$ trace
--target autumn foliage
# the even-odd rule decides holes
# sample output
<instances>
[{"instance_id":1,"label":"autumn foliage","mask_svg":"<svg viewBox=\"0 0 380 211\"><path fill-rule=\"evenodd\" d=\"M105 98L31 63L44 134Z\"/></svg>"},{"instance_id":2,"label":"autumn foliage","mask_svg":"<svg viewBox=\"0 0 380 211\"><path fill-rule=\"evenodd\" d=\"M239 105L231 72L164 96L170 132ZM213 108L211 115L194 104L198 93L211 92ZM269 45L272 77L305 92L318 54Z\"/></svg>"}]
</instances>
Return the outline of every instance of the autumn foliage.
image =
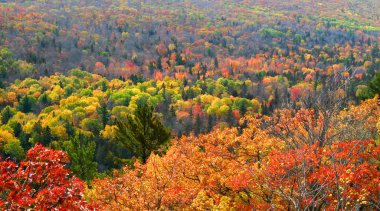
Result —
<instances>
[{"instance_id":1,"label":"autumn foliage","mask_svg":"<svg viewBox=\"0 0 380 211\"><path fill-rule=\"evenodd\" d=\"M304 210L312 208L317 209L325 209L332 210L336 208L341 209L353 209L360 206L379 207L379 201L377 197L380 190L379 184L380 180L380 173L378 169L378 165L380 160L380 147L373 141L350 141L337 143L327 147L319 147L317 143L311 146L306 145L296 150L291 150L283 152L273 152L264 175L262 184L271 191L273 195L273 199L272 203L278 208L283 209L291 208Z\"/></svg>"},{"instance_id":2,"label":"autumn foliage","mask_svg":"<svg viewBox=\"0 0 380 211\"><path fill-rule=\"evenodd\" d=\"M333 0L329 1L291 0L162 0L158 1L124 0L90 0L50 1L0 0L0 210L185 210L380 210L379 162L380 126L380 39L380 0ZM147 105L149 112L144 111L141 105Z\"/></svg>"},{"instance_id":3,"label":"autumn foliage","mask_svg":"<svg viewBox=\"0 0 380 211\"><path fill-rule=\"evenodd\" d=\"M49 149L44 147L37 143L33 148L28 151L26 160L17 164L7 160L0 162L0 209L5 210L21 210L25 209L46 210L82 210L86 208L86 204L82 197L85 185L81 180L72 175L70 171L64 167L70 161L64 152Z\"/></svg>"},{"instance_id":4,"label":"autumn foliage","mask_svg":"<svg viewBox=\"0 0 380 211\"><path fill-rule=\"evenodd\" d=\"M270 209L289 210L299 210L312 209L323 210L365 208L379 208L380 202L377 197L380 192L380 172L378 168L380 161L380 148L374 140L344 140L329 142L322 145L317 141L311 144L302 140L307 134L292 136L299 141L294 146L289 141L273 134L273 128L269 127L258 117L248 117L241 120L241 124L248 123L245 128L233 128L215 131L199 137L184 137L177 141L173 141L170 150L163 156L152 154L146 164L135 163L134 167L124 167L123 172L115 173L114 177L94 181L93 188L87 192L87 197L99 205L102 209L109 210L120 208L128 210L141 210L160 209L179 210L184 209L205 210L234 208L240 210L266 210ZM299 115L308 115L311 123L313 112L300 111ZM354 112L360 108L354 107L345 112ZM305 126L301 120L307 118L304 116L297 125ZM348 114L344 112L335 118Z\"/></svg>"}]
</instances>

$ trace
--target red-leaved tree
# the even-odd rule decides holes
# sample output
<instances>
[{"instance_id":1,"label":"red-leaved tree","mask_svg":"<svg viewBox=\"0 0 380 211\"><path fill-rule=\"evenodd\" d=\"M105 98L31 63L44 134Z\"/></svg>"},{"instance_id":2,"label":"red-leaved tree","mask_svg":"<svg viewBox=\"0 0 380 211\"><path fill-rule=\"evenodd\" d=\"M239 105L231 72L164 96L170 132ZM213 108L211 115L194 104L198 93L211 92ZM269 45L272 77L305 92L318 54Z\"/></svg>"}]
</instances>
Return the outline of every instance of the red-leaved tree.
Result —
<instances>
[{"instance_id":1,"label":"red-leaved tree","mask_svg":"<svg viewBox=\"0 0 380 211\"><path fill-rule=\"evenodd\" d=\"M46 210L80 210L87 209L86 203L82 198L85 185L81 180L72 175L70 171L65 168L65 164L69 162L68 156L63 152L46 148L37 143L33 148L28 151L26 160L18 164L12 162L7 160L0 162L0 210L21 210L25 209Z\"/></svg>"}]
</instances>

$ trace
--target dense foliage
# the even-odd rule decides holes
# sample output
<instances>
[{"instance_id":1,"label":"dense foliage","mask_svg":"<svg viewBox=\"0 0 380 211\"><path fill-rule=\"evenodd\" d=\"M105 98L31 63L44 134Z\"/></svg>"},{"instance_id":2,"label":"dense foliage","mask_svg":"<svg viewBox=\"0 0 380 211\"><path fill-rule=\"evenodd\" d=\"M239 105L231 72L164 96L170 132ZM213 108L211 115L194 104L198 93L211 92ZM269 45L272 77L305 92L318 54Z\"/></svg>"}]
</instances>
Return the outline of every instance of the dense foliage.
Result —
<instances>
[{"instance_id":1,"label":"dense foliage","mask_svg":"<svg viewBox=\"0 0 380 211\"><path fill-rule=\"evenodd\" d=\"M354 118L359 113L365 111L379 121L380 109L376 98L360 106L351 108L334 117L339 122L327 129L327 136L331 137L338 131L353 128L342 120L353 117L351 121L362 134L345 138L321 145L318 141L314 143L308 142L314 136L306 130L317 132L321 129L317 122L323 122L323 118L318 118L312 110L300 111L290 117L285 111L278 111L280 115L286 116L293 134L285 138L283 134L274 132L284 128L284 124L269 125L259 117L252 117L241 120L248 124L242 131L238 128L219 130L197 137L186 137L174 142L165 156L151 155L145 166L137 162L133 168L127 167L120 173L109 179L95 180L94 188L86 194L104 209L149 210L153 209L172 210L192 209L203 210L223 210L233 207L239 210L309 210L358 209L362 208L377 209L380 204L378 197L379 193L380 172L378 168L380 160L380 148L378 143L370 139L375 137L370 134L372 130L379 131L370 119ZM364 140L352 140L360 137Z\"/></svg>"},{"instance_id":2,"label":"dense foliage","mask_svg":"<svg viewBox=\"0 0 380 211\"><path fill-rule=\"evenodd\" d=\"M26 210L30 209L41 210L76 210L83 209L87 206L82 197L85 186L83 182L71 174L69 170L65 169L64 166L69 160L66 154L61 151L54 151L37 144L27 152L26 160L17 164L8 160L0 161L0 209L5 210Z\"/></svg>"},{"instance_id":3,"label":"dense foliage","mask_svg":"<svg viewBox=\"0 0 380 211\"><path fill-rule=\"evenodd\" d=\"M379 97L380 93L380 4L378 0L323 0L317 1L263 0L174 0L73 0L67 1L47 0L0 0L0 209L11 210L31 209L42 210L80 210L97 208L103 210L227 210L343 210L380 209L379 195L380 161L379 137L380 123Z\"/></svg>"}]
</instances>

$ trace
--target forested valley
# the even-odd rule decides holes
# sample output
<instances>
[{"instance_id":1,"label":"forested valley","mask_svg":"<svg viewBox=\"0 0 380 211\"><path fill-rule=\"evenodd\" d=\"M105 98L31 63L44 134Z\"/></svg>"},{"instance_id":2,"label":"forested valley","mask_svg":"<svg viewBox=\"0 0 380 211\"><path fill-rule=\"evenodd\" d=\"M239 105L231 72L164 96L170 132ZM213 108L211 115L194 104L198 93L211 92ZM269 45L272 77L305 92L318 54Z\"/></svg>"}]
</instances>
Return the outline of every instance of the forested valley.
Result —
<instances>
[{"instance_id":1,"label":"forested valley","mask_svg":"<svg viewBox=\"0 0 380 211\"><path fill-rule=\"evenodd\" d=\"M380 210L380 2L376 0L254 0L161 0L49 0L0 0L0 210L316 210Z\"/></svg>"}]
</instances>

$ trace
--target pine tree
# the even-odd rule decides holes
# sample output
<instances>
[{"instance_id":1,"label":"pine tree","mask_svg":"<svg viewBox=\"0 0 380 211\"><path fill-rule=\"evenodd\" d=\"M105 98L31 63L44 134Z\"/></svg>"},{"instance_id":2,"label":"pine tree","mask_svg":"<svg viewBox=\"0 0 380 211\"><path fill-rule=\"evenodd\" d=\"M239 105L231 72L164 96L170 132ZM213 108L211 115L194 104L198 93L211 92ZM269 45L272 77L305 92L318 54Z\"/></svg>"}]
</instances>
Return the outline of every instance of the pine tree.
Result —
<instances>
[{"instance_id":1,"label":"pine tree","mask_svg":"<svg viewBox=\"0 0 380 211\"><path fill-rule=\"evenodd\" d=\"M215 68L218 68L219 67L219 63L217 57L215 56L214 58L214 62Z\"/></svg>"},{"instance_id":2,"label":"pine tree","mask_svg":"<svg viewBox=\"0 0 380 211\"><path fill-rule=\"evenodd\" d=\"M195 130L195 136L197 136L201 133L202 127L202 121L198 113L195 120L195 126L194 124Z\"/></svg>"},{"instance_id":3,"label":"pine tree","mask_svg":"<svg viewBox=\"0 0 380 211\"><path fill-rule=\"evenodd\" d=\"M65 128L67 133L69 136L70 137L74 137L75 135L75 128L73 124L68 122L65 123Z\"/></svg>"},{"instance_id":4,"label":"pine tree","mask_svg":"<svg viewBox=\"0 0 380 211\"><path fill-rule=\"evenodd\" d=\"M38 122L36 122L33 128L33 130L32 135L31 135L34 142L40 142L42 145L41 140L42 135L43 131L43 128L39 120Z\"/></svg>"},{"instance_id":5,"label":"pine tree","mask_svg":"<svg viewBox=\"0 0 380 211\"><path fill-rule=\"evenodd\" d=\"M162 70L162 60L161 56L160 56L157 61L157 69Z\"/></svg>"},{"instance_id":6,"label":"pine tree","mask_svg":"<svg viewBox=\"0 0 380 211\"><path fill-rule=\"evenodd\" d=\"M50 100L47 94L45 92L44 95L43 93L39 99L40 103L44 106L46 106L50 104Z\"/></svg>"},{"instance_id":7,"label":"pine tree","mask_svg":"<svg viewBox=\"0 0 380 211\"><path fill-rule=\"evenodd\" d=\"M21 102L20 103L19 110L25 113L28 113L32 111L32 107L33 107L32 103L33 103L29 96L27 95L19 101Z\"/></svg>"},{"instance_id":8,"label":"pine tree","mask_svg":"<svg viewBox=\"0 0 380 211\"><path fill-rule=\"evenodd\" d=\"M3 125L8 123L9 119L11 119L13 117L14 113L14 112L11 107L8 106L4 108L1 113L1 124L3 124Z\"/></svg>"},{"instance_id":9,"label":"pine tree","mask_svg":"<svg viewBox=\"0 0 380 211\"><path fill-rule=\"evenodd\" d=\"M210 114L208 117L207 132L210 132L212 129L214 125L214 119L212 115Z\"/></svg>"},{"instance_id":10,"label":"pine tree","mask_svg":"<svg viewBox=\"0 0 380 211\"><path fill-rule=\"evenodd\" d=\"M70 169L79 177L88 183L97 175L97 163L93 161L95 153L96 145L94 141L90 140L86 141L79 138L74 138L69 141L64 143L64 147L68 154L70 158Z\"/></svg>"},{"instance_id":11,"label":"pine tree","mask_svg":"<svg viewBox=\"0 0 380 211\"><path fill-rule=\"evenodd\" d=\"M31 138L31 135L28 134L23 131L19 134L19 136L18 137L20 141L22 148L26 151L32 147L32 143L28 140Z\"/></svg>"},{"instance_id":12,"label":"pine tree","mask_svg":"<svg viewBox=\"0 0 380 211\"><path fill-rule=\"evenodd\" d=\"M167 143L170 137L170 133L168 129L164 127L160 120L153 112L154 108L146 103L143 102L138 105L137 109L134 114L128 114L126 122L117 121L116 140L123 145L126 149L130 151L136 156L144 163L146 162L152 151L158 150L163 144Z\"/></svg>"},{"instance_id":13,"label":"pine tree","mask_svg":"<svg viewBox=\"0 0 380 211\"><path fill-rule=\"evenodd\" d=\"M15 137L20 137L21 133L23 132L22 125L18 122L14 125L13 129Z\"/></svg>"},{"instance_id":14,"label":"pine tree","mask_svg":"<svg viewBox=\"0 0 380 211\"><path fill-rule=\"evenodd\" d=\"M99 109L98 107L98 114L100 115L102 122L103 127L104 129L107 124L109 120L109 116L107 108L107 104L105 102L101 102L101 105Z\"/></svg>"},{"instance_id":15,"label":"pine tree","mask_svg":"<svg viewBox=\"0 0 380 211\"><path fill-rule=\"evenodd\" d=\"M369 85L370 90L372 95L374 96L376 95L380 95L380 71L378 74L377 72L371 81Z\"/></svg>"},{"instance_id":16,"label":"pine tree","mask_svg":"<svg viewBox=\"0 0 380 211\"><path fill-rule=\"evenodd\" d=\"M239 111L242 116L244 116L246 114L247 110L247 108L246 101L244 101L240 104L239 109Z\"/></svg>"},{"instance_id":17,"label":"pine tree","mask_svg":"<svg viewBox=\"0 0 380 211\"><path fill-rule=\"evenodd\" d=\"M51 133L51 130L49 126L48 126L42 130L42 132L40 140L39 140L42 145L47 146L50 144L53 139L53 137Z\"/></svg>"}]
</instances>

